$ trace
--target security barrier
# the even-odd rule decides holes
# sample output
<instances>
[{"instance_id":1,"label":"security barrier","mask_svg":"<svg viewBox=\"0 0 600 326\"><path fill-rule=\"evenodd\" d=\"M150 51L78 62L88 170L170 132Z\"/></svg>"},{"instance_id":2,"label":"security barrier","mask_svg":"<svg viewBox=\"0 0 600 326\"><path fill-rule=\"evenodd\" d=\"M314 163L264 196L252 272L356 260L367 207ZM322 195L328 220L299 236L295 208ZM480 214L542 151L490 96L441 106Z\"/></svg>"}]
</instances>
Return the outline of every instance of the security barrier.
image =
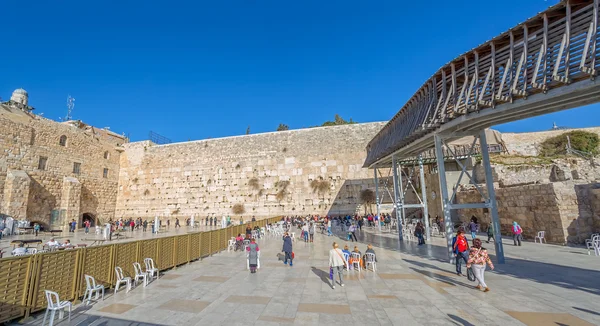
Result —
<instances>
[{"instance_id":1,"label":"security barrier","mask_svg":"<svg viewBox=\"0 0 600 326\"><path fill-rule=\"evenodd\" d=\"M143 266L143 258L152 258L161 271L212 255L226 249L230 238L245 233L245 225L234 225L227 228L203 232L195 232L181 235L98 246L30 255L19 257L11 257L0 259L0 323L27 316L31 313L45 309L47 304L44 290L50 290L58 293L61 299L75 301L82 297L86 288L84 275L92 275L98 283L110 287L114 286L115 278L115 266L121 267L126 276L134 276L133 262L138 262ZM274 223L281 220L281 216L249 223L263 228L267 223Z\"/></svg>"}]
</instances>

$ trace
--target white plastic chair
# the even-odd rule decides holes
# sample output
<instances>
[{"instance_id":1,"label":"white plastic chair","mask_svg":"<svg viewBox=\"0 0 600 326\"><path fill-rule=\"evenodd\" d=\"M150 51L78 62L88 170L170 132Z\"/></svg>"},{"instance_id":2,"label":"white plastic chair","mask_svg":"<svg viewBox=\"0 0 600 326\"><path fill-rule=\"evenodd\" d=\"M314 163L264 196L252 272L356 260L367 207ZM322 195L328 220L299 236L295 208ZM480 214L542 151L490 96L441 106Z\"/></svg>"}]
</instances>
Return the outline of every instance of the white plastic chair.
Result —
<instances>
[{"instance_id":1,"label":"white plastic chair","mask_svg":"<svg viewBox=\"0 0 600 326\"><path fill-rule=\"evenodd\" d=\"M350 270L350 266L349 262L350 254L349 254L345 252L343 252L343 257L345 261L347 268L348 273Z\"/></svg>"},{"instance_id":2,"label":"white plastic chair","mask_svg":"<svg viewBox=\"0 0 600 326\"><path fill-rule=\"evenodd\" d=\"M366 253L365 256L365 269L366 267L367 271L370 264L372 267L373 272L376 272L376 258L374 253Z\"/></svg>"},{"instance_id":3,"label":"white plastic chair","mask_svg":"<svg viewBox=\"0 0 600 326\"><path fill-rule=\"evenodd\" d=\"M352 269L354 269L358 268L359 273L361 271L360 260L361 258L359 253L353 252L351 254L352 261L353 259L352 265Z\"/></svg>"},{"instance_id":4,"label":"white plastic chair","mask_svg":"<svg viewBox=\"0 0 600 326\"><path fill-rule=\"evenodd\" d=\"M257 254L257 269L260 269L260 251L258 251ZM249 253L246 255L247 259L247 267L248 271L250 269L249 258Z\"/></svg>"},{"instance_id":5,"label":"white plastic chair","mask_svg":"<svg viewBox=\"0 0 600 326\"><path fill-rule=\"evenodd\" d=\"M27 253L30 254L34 254L38 253L38 249L34 248L29 248L31 249L27 249Z\"/></svg>"},{"instance_id":6,"label":"white plastic chair","mask_svg":"<svg viewBox=\"0 0 600 326\"><path fill-rule=\"evenodd\" d=\"M588 255L590 255L590 250L594 250L595 255L598 256L600 255L600 234L592 234L591 239L586 239L586 247L588 251Z\"/></svg>"},{"instance_id":7,"label":"white plastic chair","mask_svg":"<svg viewBox=\"0 0 600 326\"><path fill-rule=\"evenodd\" d=\"M588 250L588 255L590 255L590 250L594 250L595 248L594 246L595 242L599 241L600 239L600 234L596 233L594 234L592 234L590 239L586 239L585 241L587 250Z\"/></svg>"},{"instance_id":8,"label":"white plastic chair","mask_svg":"<svg viewBox=\"0 0 600 326\"><path fill-rule=\"evenodd\" d=\"M296 241L295 232L291 232L290 235L293 242L295 242Z\"/></svg>"},{"instance_id":9,"label":"white plastic chair","mask_svg":"<svg viewBox=\"0 0 600 326\"><path fill-rule=\"evenodd\" d=\"M235 242L236 244L235 238L233 239L228 240L228 244L227 251L230 252L231 250L235 251Z\"/></svg>"},{"instance_id":10,"label":"white plastic chair","mask_svg":"<svg viewBox=\"0 0 600 326\"><path fill-rule=\"evenodd\" d=\"M68 301L60 301L58 293L49 290L45 290L45 292L47 303L47 308L43 319L42 326L45 324L46 318L50 311L50 318L49 325L51 326L53 325L56 311L59 311L59 319L64 318L64 309L68 309L69 314L68 319L70 325L71 315L72 303Z\"/></svg>"},{"instance_id":11,"label":"white plastic chair","mask_svg":"<svg viewBox=\"0 0 600 326\"><path fill-rule=\"evenodd\" d=\"M545 231L539 231L535 237L534 240L534 244L539 239L541 245L542 241L542 240L546 243L547 243L545 239Z\"/></svg>"},{"instance_id":12,"label":"white plastic chair","mask_svg":"<svg viewBox=\"0 0 600 326\"><path fill-rule=\"evenodd\" d=\"M243 239L243 251L246 252L247 248L247 246L248 248L250 244L250 240L245 239L244 241Z\"/></svg>"},{"instance_id":13,"label":"white plastic chair","mask_svg":"<svg viewBox=\"0 0 600 326\"><path fill-rule=\"evenodd\" d=\"M85 301L87 305L89 305L92 298L92 296L95 292L95 300L99 300L100 291L102 295L102 300L104 300L105 287L102 285L97 285L94 277L93 277L89 275L84 275L86 283L86 289L84 295L84 301Z\"/></svg>"},{"instance_id":14,"label":"white plastic chair","mask_svg":"<svg viewBox=\"0 0 600 326\"><path fill-rule=\"evenodd\" d=\"M148 277L147 273L142 270L141 266L138 262L134 262L133 264L135 273L134 280L134 284L137 285L137 283L140 279L143 281L144 287L147 286L148 282Z\"/></svg>"},{"instance_id":15,"label":"white plastic chair","mask_svg":"<svg viewBox=\"0 0 600 326\"><path fill-rule=\"evenodd\" d=\"M150 278L155 278L153 277L159 278L160 275L159 272L158 268L155 267L154 262L152 258L145 258L144 261L146 269L146 273L148 274ZM156 276L153 275L157 274L156 275Z\"/></svg>"},{"instance_id":16,"label":"white plastic chair","mask_svg":"<svg viewBox=\"0 0 600 326\"><path fill-rule=\"evenodd\" d=\"M126 293L130 291L131 289L131 277L124 277L123 274L122 268L117 266L115 269L117 279L115 287L115 293L117 293L121 284L125 283L127 287L126 289Z\"/></svg>"}]
</instances>

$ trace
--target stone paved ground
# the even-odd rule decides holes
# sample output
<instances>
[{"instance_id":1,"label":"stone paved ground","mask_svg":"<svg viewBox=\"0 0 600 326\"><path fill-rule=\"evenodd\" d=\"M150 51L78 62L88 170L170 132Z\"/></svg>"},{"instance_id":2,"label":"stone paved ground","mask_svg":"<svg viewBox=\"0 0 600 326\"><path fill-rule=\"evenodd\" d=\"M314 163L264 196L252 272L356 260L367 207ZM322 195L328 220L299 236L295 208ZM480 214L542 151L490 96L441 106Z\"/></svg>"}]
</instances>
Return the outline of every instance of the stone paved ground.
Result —
<instances>
[{"instance_id":1,"label":"stone paved ground","mask_svg":"<svg viewBox=\"0 0 600 326\"><path fill-rule=\"evenodd\" d=\"M492 292L484 293L473 289L473 283L454 274L454 267L445 262L443 239L437 238L427 245L419 247L411 240L398 245L395 235L363 231L359 237L359 248L364 252L366 242L373 242L379 260L377 273L352 271L345 274L346 286L332 289L329 282L327 254L332 242L347 243L338 236L316 235L315 243L296 242L294 249L296 257L293 267L285 266L277 257L281 249L281 240L273 238L261 239L262 267L257 274L250 274L245 268L244 254L237 252L224 252L194 263L168 271L145 288L140 286L127 293L109 294L106 299L87 308L78 307L73 317L73 325L344 325L600 325L600 257L588 256L584 249L526 243L521 247L506 246L507 264L500 266L493 272L486 272L486 280ZM42 316L38 315L29 324L40 325Z\"/></svg>"}]
</instances>

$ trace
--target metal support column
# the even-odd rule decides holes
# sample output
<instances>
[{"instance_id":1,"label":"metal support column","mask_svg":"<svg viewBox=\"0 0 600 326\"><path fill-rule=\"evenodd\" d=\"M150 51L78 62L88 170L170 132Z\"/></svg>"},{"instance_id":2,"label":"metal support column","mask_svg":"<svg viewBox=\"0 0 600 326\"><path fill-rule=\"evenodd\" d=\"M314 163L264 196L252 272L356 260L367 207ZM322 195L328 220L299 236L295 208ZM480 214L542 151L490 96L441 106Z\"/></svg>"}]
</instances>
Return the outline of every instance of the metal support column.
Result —
<instances>
[{"instance_id":1,"label":"metal support column","mask_svg":"<svg viewBox=\"0 0 600 326\"><path fill-rule=\"evenodd\" d=\"M398 180L400 189L400 193L399 191L400 196L399 201L400 199L399 205L401 213L402 221L402 225L406 225L406 220L405 201L405 197L403 183L403 173L404 172L400 171ZM400 165L396 167L396 169L400 169L403 167Z\"/></svg>"},{"instance_id":2,"label":"metal support column","mask_svg":"<svg viewBox=\"0 0 600 326\"><path fill-rule=\"evenodd\" d=\"M382 218L381 217L380 214L380 202L379 195L378 178L377 174L378 174L377 168L375 168L374 171L375 180L376 200L376 208L378 219ZM381 225L378 220L377 222L379 231L381 231Z\"/></svg>"},{"instance_id":3,"label":"metal support column","mask_svg":"<svg viewBox=\"0 0 600 326\"><path fill-rule=\"evenodd\" d=\"M455 259L453 252L452 245L453 236L454 232L451 217L451 211L448 192L444 158L443 146L444 146L442 138L437 133L434 137L439 180L440 186L440 197L443 211L448 255L450 262L453 263Z\"/></svg>"},{"instance_id":4,"label":"metal support column","mask_svg":"<svg viewBox=\"0 0 600 326\"><path fill-rule=\"evenodd\" d=\"M396 156L392 154L393 183L394 191L394 210L396 215L397 223L397 228L399 235L399 240L403 240L403 224L400 210L398 208L398 203L399 199L398 196L400 192L398 185L398 178Z\"/></svg>"},{"instance_id":5,"label":"metal support column","mask_svg":"<svg viewBox=\"0 0 600 326\"><path fill-rule=\"evenodd\" d=\"M421 199L423 206L423 218L425 222L425 239L429 239L430 235L430 230L429 219L427 199L426 187L424 175L424 171L422 155L418 154L420 175L421 195Z\"/></svg>"},{"instance_id":6,"label":"metal support column","mask_svg":"<svg viewBox=\"0 0 600 326\"><path fill-rule=\"evenodd\" d=\"M505 262L500 225L495 192L493 182L493 177L491 167L485 130L482 130L479 137L482 157L482 163L484 167L487 191L489 199L489 210L491 213L492 222L494 230L494 240L497 259L499 264L504 264Z\"/></svg>"}]
</instances>

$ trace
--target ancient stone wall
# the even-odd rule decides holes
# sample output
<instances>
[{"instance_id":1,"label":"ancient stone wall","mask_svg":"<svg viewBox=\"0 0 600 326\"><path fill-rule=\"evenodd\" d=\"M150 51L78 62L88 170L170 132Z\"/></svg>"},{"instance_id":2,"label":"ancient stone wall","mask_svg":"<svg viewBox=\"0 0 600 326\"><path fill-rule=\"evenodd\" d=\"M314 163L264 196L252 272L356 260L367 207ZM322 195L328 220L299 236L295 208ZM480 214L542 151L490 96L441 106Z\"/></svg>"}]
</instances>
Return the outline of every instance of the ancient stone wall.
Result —
<instances>
[{"instance_id":1,"label":"ancient stone wall","mask_svg":"<svg viewBox=\"0 0 600 326\"><path fill-rule=\"evenodd\" d=\"M2 104L0 108L0 180L0 204L1 213L40 222L46 225L50 223L51 211L65 209L62 215L81 220L81 214L86 213L105 219L113 217L115 207L118 182L120 153L116 145L124 142L124 137L120 137L104 130L84 129L77 127L78 122L66 123L58 123ZM63 197L65 193L64 184L65 177L74 179L80 186L80 198L74 198L78 193L69 191L71 198L65 206ZM30 180L27 188L16 191L14 178L10 177L11 173L27 176ZM18 213L10 208L18 205L22 208ZM79 163L79 173L75 173L74 163ZM81 204L78 208L74 206L77 201ZM64 147L60 144L63 135ZM56 221L60 225L67 221Z\"/></svg>"},{"instance_id":2,"label":"ancient stone wall","mask_svg":"<svg viewBox=\"0 0 600 326\"><path fill-rule=\"evenodd\" d=\"M570 243L583 243L585 239L589 239L591 234L600 231L600 210L597 203L600 195L600 183L591 183L570 180L559 182L525 185L504 188L496 187L496 196L499 216L503 234L511 236L510 227L514 220L521 225L524 231L524 237L532 241L539 231L545 231L545 236L548 242L563 244ZM473 214L478 217L484 231L492 218L486 209L463 209L458 212L461 222L468 222ZM481 196L474 188L461 191L457 194L457 203L471 203L481 200Z\"/></svg>"},{"instance_id":3,"label":"ancient stone wall","mask_svg":"<svg viewBox=\"0 0 600 326\"><path fill-rule=\"evenodd\" d=\"M125 144L125 151L121 156L116 217L190 216L195 213L196 218L228 215L250 219L253 215L257 218L282 214L345 214L365 210L360 205L360 191L367 188L374 189L373 170L362 168L366 155L365 146L384 124L380 123L361 124L296 130L163 145L156 145L147 141ZM245 208L244 214L234 214L232 210L237 203Z\"/></svg>"}]
</instances>

